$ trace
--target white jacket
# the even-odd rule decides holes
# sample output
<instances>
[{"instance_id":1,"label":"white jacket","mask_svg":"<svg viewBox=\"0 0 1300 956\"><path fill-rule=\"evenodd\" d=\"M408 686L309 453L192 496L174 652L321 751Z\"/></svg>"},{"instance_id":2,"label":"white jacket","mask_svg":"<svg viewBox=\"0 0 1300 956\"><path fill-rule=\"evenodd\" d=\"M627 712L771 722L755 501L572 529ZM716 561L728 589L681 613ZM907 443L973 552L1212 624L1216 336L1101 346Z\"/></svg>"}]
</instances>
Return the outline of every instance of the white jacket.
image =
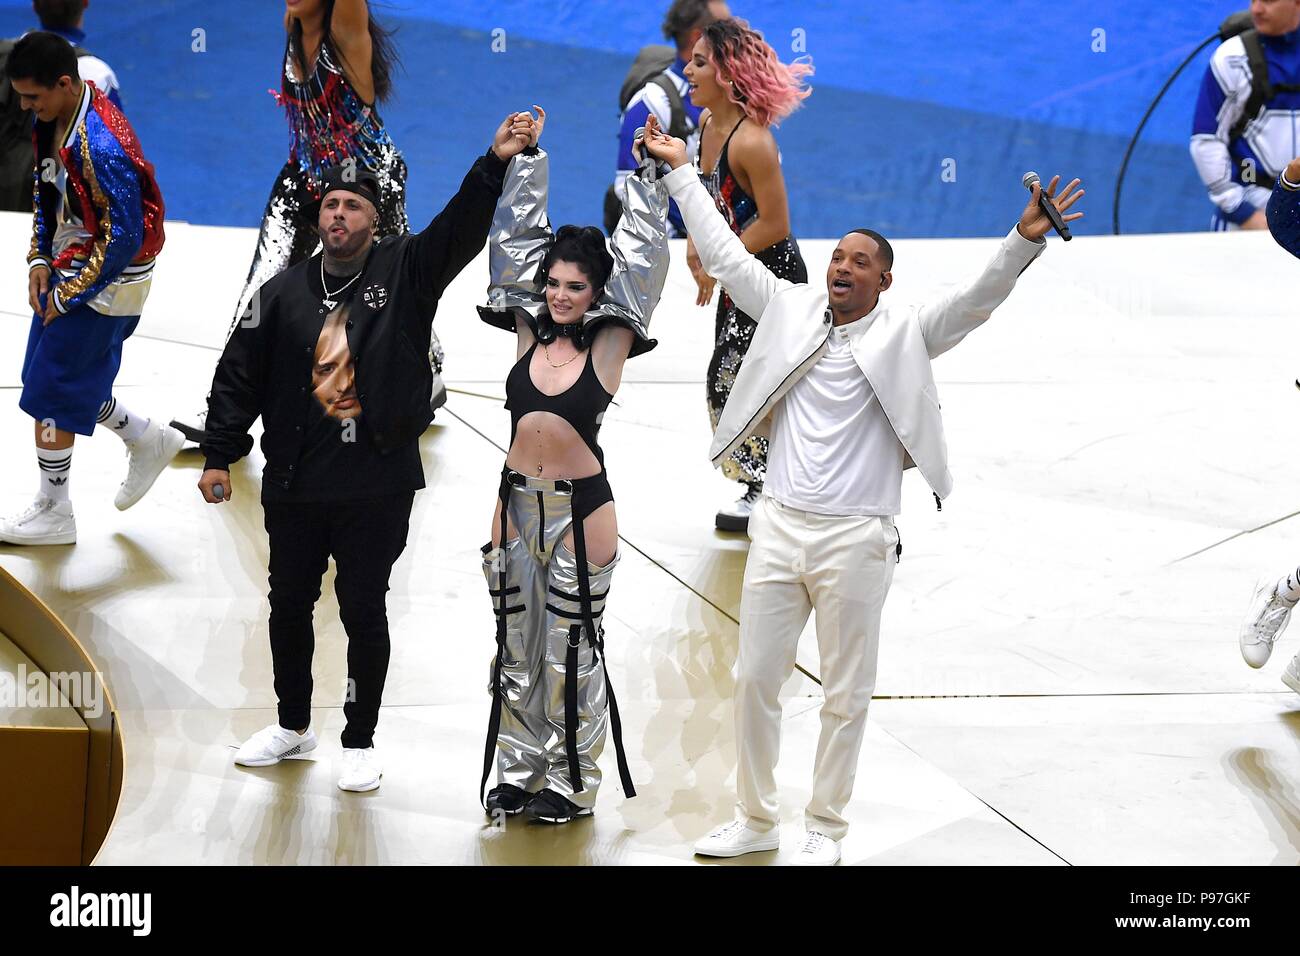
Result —
<instances>
[{"instance_id":1,"label":"white jacket","mask_svg":"<svg viewBox=\"0 0 1300 956\"><path fill-rule=\"evenodd\" d=\"M720 418L709 454L716 466L748 435L754 434L786 392L825 354L833 322L825 285L797 284L775 277L732 232L692 168L686 164L665 177L671 197L677 202L704 269L723 286L738 308L759 322ZM1026 240L1013 227L978 279L936 301L919 306L877 304L869 323L858 323L851 333L851 350L906 453L905 467L917 467L938 498L948 497L952 486L939 402L929 360L950 349L986 320L1011 291L1019 275L1046 248L1046 242Z\"/></svg>"}]
</instances>

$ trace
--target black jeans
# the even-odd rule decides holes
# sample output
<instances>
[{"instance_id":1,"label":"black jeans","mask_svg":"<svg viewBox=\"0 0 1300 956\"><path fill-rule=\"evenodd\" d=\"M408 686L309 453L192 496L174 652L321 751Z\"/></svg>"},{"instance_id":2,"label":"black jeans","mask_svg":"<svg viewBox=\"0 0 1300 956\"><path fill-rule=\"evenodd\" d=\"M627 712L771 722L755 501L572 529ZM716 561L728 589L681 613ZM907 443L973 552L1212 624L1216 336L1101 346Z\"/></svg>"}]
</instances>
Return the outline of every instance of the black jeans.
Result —
<instances>
[{"instance_id":1,"label":"black jeans","mask_svg":"<svg viewBox=\"0 0 1300 956\"><path fill-rule=\"evenodd\" d=\"M280 726L297 731L309 725L313 683L311 669L314 648L313 611L330 554L336 562L336 590L342 622L348 638L348 688L344 708L346 726L341 738L344 748L371 747L391 651L385 600L392 566L405 549L414 491L389 496L348 501L304 503L264 502L265 525L270 541L270 638Z\"/></svg>"}]
</instances>

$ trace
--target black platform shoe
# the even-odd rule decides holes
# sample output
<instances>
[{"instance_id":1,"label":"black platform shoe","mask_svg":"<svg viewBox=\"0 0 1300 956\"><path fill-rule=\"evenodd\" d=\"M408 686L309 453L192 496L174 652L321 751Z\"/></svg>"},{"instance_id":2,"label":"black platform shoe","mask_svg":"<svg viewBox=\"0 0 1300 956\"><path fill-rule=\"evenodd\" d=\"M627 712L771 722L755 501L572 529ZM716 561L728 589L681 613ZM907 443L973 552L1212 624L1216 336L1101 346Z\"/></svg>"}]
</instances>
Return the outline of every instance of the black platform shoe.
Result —
<instances>
[{"instance_id":1,"label":"black platform shoe","mask_svg":"<svg viewBox=\"0 0 1300 956\"><path fill-rule=\"evenodd\" d=\"M508 784L501 784L489 791L486 801L486 810L489 815L494 815L499 812L511 816L521 813L524 809L532 795L526 791L516 786Z\"/></svg>"},{"instance_id":2,"label":"black platform shoe","mask_svg":"<svg viewBox=\"0 0 1300 956\"><path fill-rule=\"evenodd\" d=\"M592 809L580 807L552 789L543 789L534 795L527 804L525 812L529 821L552 824L563 824L579 818L593 815Z\"/></svg>"}]
</instances>

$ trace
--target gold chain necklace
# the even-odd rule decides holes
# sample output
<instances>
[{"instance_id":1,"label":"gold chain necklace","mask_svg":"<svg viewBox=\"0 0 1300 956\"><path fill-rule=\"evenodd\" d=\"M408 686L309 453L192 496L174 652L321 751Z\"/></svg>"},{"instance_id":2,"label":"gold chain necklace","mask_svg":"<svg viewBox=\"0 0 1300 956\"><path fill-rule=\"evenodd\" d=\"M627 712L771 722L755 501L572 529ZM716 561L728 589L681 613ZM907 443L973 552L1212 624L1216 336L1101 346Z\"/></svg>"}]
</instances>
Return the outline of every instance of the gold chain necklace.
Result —
<instances>
[{"instance_id":1,"label":"gold chain necklace","mask_svg":"<svg viewBox=\"0 0 1300 956\"><path fill-rule=\"evenodd\" d=\"M571 363L583 353L581 351L577 352L568 360L558 365L552 362L549 355L549 344L544 342L544 354L548 364L553 368L562 368Z\"/></svg>"}]
</instances>

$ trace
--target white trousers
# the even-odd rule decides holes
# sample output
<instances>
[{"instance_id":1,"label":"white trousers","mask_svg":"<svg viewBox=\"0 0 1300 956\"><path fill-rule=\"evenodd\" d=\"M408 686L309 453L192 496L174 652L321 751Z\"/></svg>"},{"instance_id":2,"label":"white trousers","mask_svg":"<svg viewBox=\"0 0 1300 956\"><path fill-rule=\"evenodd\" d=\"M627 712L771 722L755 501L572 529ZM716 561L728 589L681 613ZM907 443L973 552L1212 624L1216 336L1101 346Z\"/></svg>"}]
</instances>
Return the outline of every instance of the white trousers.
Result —
<instances>
[{"instance_id":1,"label":"white trousers","mask_svg":"<svg viewBox=\"0 0 1300 956\"><path fill-rule=\"evenodd\" d=\"M735 702L735 730L737 742L737 816L756 830L768 830L779 823L779 804L774 772L779 756L782 710L778 692L794 670L798 639L814 608L824 694L811 800L805 811L805 824L839 841L849 829L842 813L851 796L870 703L875 684L881 611L895 568L898 536L891 516L822 516L789 508L764 495L755 507L748 524L751 542L743 583Z\"/></svg>"}]
</instances>

